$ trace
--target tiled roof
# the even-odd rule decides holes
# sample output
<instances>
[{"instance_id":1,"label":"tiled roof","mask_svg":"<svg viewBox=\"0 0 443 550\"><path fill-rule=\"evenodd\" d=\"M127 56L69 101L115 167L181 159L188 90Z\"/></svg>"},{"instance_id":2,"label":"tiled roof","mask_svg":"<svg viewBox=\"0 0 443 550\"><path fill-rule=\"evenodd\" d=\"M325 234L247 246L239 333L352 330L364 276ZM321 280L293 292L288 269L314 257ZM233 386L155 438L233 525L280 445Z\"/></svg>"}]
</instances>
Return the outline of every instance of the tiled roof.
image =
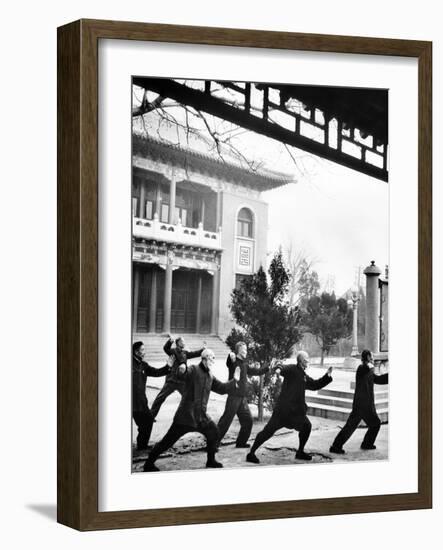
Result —
<instances>
[{"instance_id":1,"label":"tiled roof","mask_svg":"<svg viewBox=\"0 0 443 550\"><path fill-rule=\"evenodd\" d=\"M213 174L225 180L256 189L260 191L264 191L282 186L295 181L293 176L262 168L255 170L241 166L240 162L231 155L226 155L228 160L220 158L214 154L204 153L181 145L159 140L152 137L133 134L133 155L163 160L176 166L186 167L199 172Z\"/></svg>"}]
</instances>

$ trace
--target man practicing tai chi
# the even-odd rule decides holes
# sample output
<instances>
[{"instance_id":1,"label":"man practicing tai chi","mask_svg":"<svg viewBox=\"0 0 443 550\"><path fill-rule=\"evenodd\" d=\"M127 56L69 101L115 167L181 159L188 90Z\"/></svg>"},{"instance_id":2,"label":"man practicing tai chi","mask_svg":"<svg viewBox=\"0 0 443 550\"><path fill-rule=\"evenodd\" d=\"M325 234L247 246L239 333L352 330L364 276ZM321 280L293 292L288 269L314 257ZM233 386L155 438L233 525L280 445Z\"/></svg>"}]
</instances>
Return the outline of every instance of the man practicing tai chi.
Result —
<instances>
[{"instance_id":1,"label":"man practicing tai chi","mask_svg":"<svg viewBox=\"0 0 443 550\"><path fill-rule=\"evenodd\" d=\"M218 423L219 437L219 442L223 439L231 424L235 415L237 415L241 426L236 442L236 448L247 448L251 446L247 443L251 433L253 421L246 397L247 387L247 376L258 376L265 373L269 370L269 366L258 368L248 366L245 360L247 356L247 347L245 342L238 342L235 346L235 354L231 352L228 356L226 363L229 371L229 380L233 380L235 371L239 372L239 381L238 388L235 392L228 395L225 406L225 410Z\"/></svg>"},{"instance_id":2,"label":"man practicing tai chi","mask_svg":"<svg viewBox=\"0 0 443 550\"><path fill-rule=\"evenodd\" d=\"M155 463L158 457L169 448L181 437L189 432L201 432L207 440L207 468L220 468L224 466L215 459L218 437L218 430L216 425L207 414L207 404L211 390L222 395L236 390L237 386L236 379L223 383L213 376L210 369L214 362L215 356L211 349L204 349L201 356L201 362L197 365L180 365L177 370L177 378L184 381L184 386L181 401L175 414L172 424L163 439L153 447L149 456L144 465L144 471L159 471Z\"/></svg>"},{"instance_id":3,"label":"man practicing tai chi","mask_svg":"<svg viewBox=\"0 0 443 550\"><path fill-rule=\"evenodd\" d=\"M184 385L183 382L178 379L176 374L179 364L187 364L187 359L199 357L205 348L203 347L195 351L187 351L183 337L176 338L175 342L175 346L173 346L174 340L170 334L163 348L164 352L169 356L173 355L174 361L170 372L166 377L165 382L162 388L156 397L151 408L152 414L155 420L160 408L169 395L171 395L174 391L178 391L182 394Z\"/></svg>"},{"instance_id":4,"label":"man practicing tai chi","mask_svg":"<svg viewBox=\"0 0 443 550\"><path fill-rule=\"evenodd\" d=\"M142 341L138 341L133 344L132 379L133 385L132 398L133 418L138 428L137 445L137 450L143 450L147 448L151 433L154 420L151 410L149 408L146 393L146 382L148 376L155 377L159 377L167 375L172 364L172 359L169 360L167 365L161 368L157 369L151 366L143 360L145 355L145 347Z\"/></svg>"},{"instance_id":5,"label":"man practicing tai chi","mask_svg":"<svg viewBox=\"0 0 443 550\"><path fill-rule=\"evenodd\" d=\"M333 453L344 454L343 446L348 440L357 428L362 418L367 425L368 429L361 445L361 449L366 450L376 450L375 441L379 431L381 423L376 411L374 399L374 384L388 384L388 374L380 375L375 375L371 351L366 349L362 351L361 357L362 363L358 368L356 372L356 383L352 410L348 418L346 423L337 436L329 450Z\"/></svg>"},{"instance_id":6,"label":"man practicing tai chi","mask_svg":"<svg viewBox=\"0 0 443 550\"><path fill-rule=\"evenodd\" d=\"M248 462L256 463L260 462L255 453L260 446L272 437L277 430L284 427L294 429L299 432L299 447L296 453L295 458L308 461L312 459L311 455L305 452L304 448L311 431L311 423L307 417L307 406L305 400L305 389L318 390L329 384L332 380L331 373L333 367L329 367L324 376L319 379L315 380L306 375L305 371L308 365L309 355L304 351L299 351L296 357L298 363L287 365L276 365L273 370L280 372L284 379L281 392L271 418L260 433L258 433L251 449L246 458Z\"/></svg>"}]
</instances>

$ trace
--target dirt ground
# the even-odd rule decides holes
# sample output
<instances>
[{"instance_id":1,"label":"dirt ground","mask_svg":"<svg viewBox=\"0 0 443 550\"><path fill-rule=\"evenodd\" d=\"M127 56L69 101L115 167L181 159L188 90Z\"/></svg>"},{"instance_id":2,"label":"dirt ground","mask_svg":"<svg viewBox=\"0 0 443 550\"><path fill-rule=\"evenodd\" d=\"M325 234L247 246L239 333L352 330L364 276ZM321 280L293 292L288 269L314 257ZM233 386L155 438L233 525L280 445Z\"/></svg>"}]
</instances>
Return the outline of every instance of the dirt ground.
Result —
<instances>
[{"instance_id":1,"label":"dirt ground","mask_svg":"<svg viewBox=\"0 0 443 550\"><path fill-rule=\"evenodd\" d=\"M338 462L384 460L388 459L388 425L382 425L376 443L377 449L373 451L364 451L359 448L365 432L365 428L359 428L345 445L346 455L336 455L329 453L329 447L344 422L311 416L312 430L310 438L306 446L306 451L313 454L313 460L309 464ZM236 417L221 445L217 458L227 468L259 467L268 465L308 464L304 461L294 459L298 443L298 433L292 430L283 429L279 431L256 452L260 462L259 466L245 461L247 450L235 448L235 439L239 429L239 423ZM190 470L204 468L206 463L205 440L200 434L192 433L183 437L169 450L159 458L156 464L161 470ZM159 440L167 431L179 402L179 395L177 392L168 398L162 407L153 428L150 446ZM209 415L216 423L223 413L226 397L213 394L207 406ZM143 464L150 450L138 452L135 447L136 427L133 423L133 472L142 472ZM262 428L264 424L257 421L257 411L255 406L251 406L254 422L250 443L254 440L255 436ZM148 400L151 404L159 390L148 387Z\"/></svg>"}]
</instances>

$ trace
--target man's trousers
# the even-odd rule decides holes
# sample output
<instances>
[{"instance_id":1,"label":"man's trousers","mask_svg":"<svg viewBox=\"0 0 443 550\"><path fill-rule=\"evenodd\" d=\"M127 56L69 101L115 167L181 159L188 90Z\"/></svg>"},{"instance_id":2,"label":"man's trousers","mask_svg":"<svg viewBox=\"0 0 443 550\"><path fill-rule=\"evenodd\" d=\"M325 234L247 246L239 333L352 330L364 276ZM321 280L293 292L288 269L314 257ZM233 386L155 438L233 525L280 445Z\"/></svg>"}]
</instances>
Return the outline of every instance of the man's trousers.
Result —
<instances>
[{"instance_id":1,"label":"man's trousers","mask_svg":"<svg viewBox=\"0 0 443 550\"><path fill-rule=\"evenodd\" d=\"M246 397L237 396L233 395L229 395L227 399L224 412L218 423L219 439L222 440L229 428L236 414L241 426L237 437L236 444L239 445L245 445L250 437L253 423L251 414Z\"/></svg>"},{"instance_id":2,"label":"man's trousers","mask_svg":"<svg viewBox=\"0 0 443 550\"><path fill-rule=\"evenodd\" d=\"M370 447L375 444L374 443L380 429L381 422L376 412L371 411L367 413L353 410L349 416L346 423L333 442L333 446L340 449L347 442L359 425L362 419L367 424L368 428L361 446Z\"/></svg>"},{"instance_id":3,"label":"man's trousers","mask_svg":"<svg viewBox=\"0 0 443 550\"><path fill-rule=\"evenodd\" d=\"M163 403L167 398L170 395L175 391L179 391L182 395L184 387L184 383L172 379L166 380L162 388L156 397L151 407L151 412L154 419L158 414L159 410Z\"/></svg>"},{"instance_id":4,"label":"man's trousers","mask_svg":"<svg viewBox=\"0 0 443 550\"><path fill-rule=\"evenodd\" d=\"M284 427L291 429L294 429L299 432L299 451L303 451L306 443L310 435L312 426L310 421L307 416L287 417L278 412L274 412L268 422L264 427L262 431L258 433L250 452L254 453L259 447L273 436L275 432Z\"/></svg>"},{"instance_id":5,"label":"man's trousers","mask_svg":"<svg viewBox=\"0 0 443 550\"><path fill-rule=\"evenodd\" d=\"M154 418L150 410L148 408L144 411L133 411L133 418L138 428L137 443L137 447L139 450L146 449L148 445L152 430Z\"/></svg>"},{"instance_id":6,"label":"man's trousers","mask_svg":"<svg viewBox=\"0 0 443 550\"><path fill-rule=\"evenodd\" d=\"M147 462L154 463L159 456L175 444L177 440L187 433L192 432L197 432L202 434L206 438L207 444L207 451L208 459L213 459L215 455L218 439L218 430L216 425L212 420L202 425L196 427L184 425L173 422L165 436L154 446L148 458Z\"/></svg>"}]
</instances>

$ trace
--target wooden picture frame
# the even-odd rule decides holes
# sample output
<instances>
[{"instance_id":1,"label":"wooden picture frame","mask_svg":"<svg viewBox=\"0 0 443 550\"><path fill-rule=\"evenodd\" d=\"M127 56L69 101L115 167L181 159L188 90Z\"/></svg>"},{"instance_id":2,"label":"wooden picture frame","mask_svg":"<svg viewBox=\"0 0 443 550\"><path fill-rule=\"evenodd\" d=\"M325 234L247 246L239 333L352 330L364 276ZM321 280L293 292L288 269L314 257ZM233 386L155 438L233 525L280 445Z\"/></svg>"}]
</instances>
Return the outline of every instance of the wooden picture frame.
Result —
<instances>
[{"instance_id":1,"label":"wooden picture frame","mask_svg":"<svg viewBox=\"0 0 443 550\"><path fill-rule=\"evenodd\" d=\"M182 26L94 20L80 20L58 28L58 522L80 530L89 530L187 524L430 508L432 504L432 286L432 188L432 117L431 96L432 46L430 42L417 41ZM418 59L419 116L418 171L419 274L418 305L419 316L418 437L418 489L416 493L272 502L110 512L98 512L98 266L98 131L97 114L98 92L98 43L100 39L130 40L230 46L411 57Z\"/></svg>"}]
</instances>

